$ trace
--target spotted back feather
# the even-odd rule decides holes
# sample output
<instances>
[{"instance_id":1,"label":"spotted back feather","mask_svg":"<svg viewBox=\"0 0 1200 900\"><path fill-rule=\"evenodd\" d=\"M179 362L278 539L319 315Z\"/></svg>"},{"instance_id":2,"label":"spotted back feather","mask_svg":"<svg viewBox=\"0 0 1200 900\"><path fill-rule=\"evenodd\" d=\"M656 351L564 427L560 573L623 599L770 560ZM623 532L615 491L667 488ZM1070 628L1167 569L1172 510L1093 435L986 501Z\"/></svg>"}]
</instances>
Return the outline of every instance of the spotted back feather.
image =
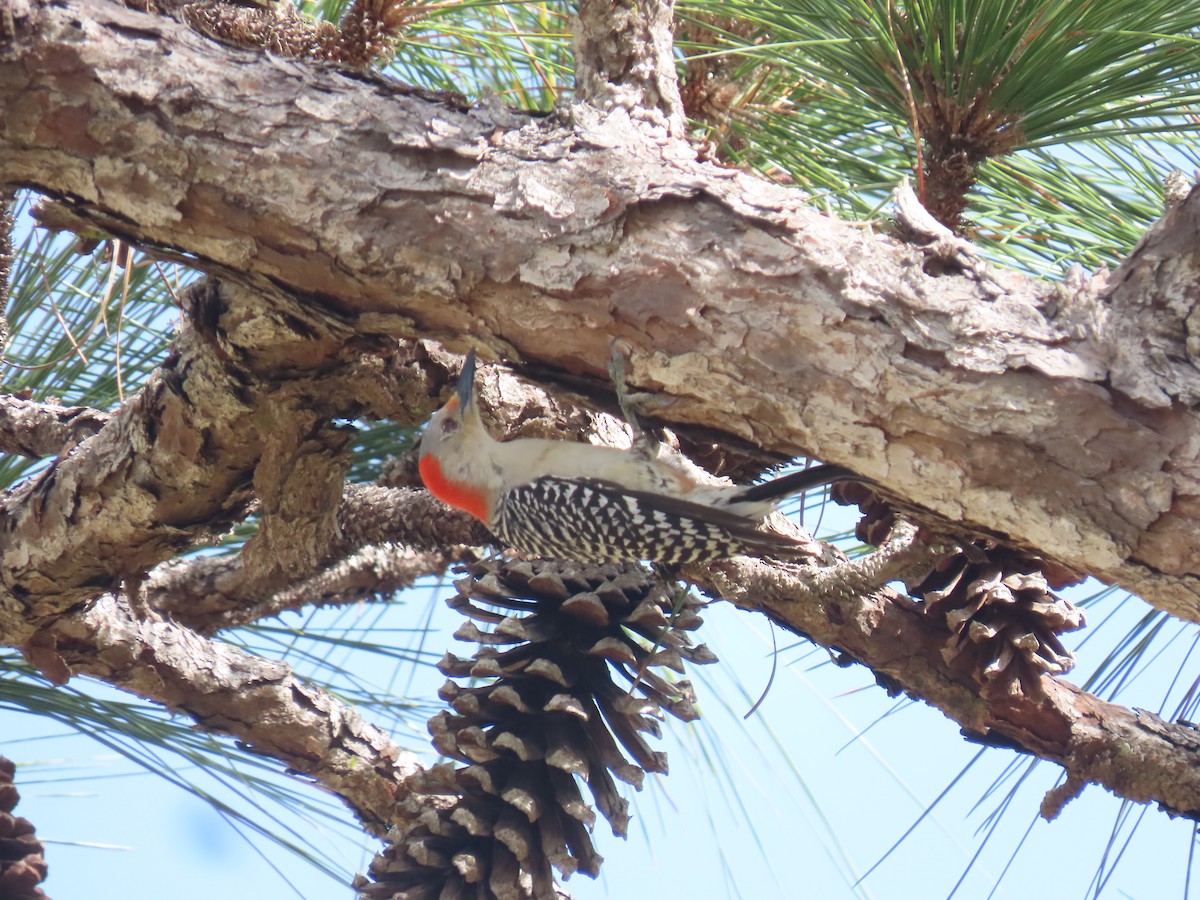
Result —
<instances>
[{"instance_id":1,"label":"spotted back feather","mask_svg":"<svg viewBox=\"0 0 1200 900\"><path fill-rule=\"evenodd\" d=\"M514 549L543 558L599 563L647 560L664 564L707 562L739 555L790 557L811 554L811 547L787 536L757 529L758 521L728 511L661 494L632 491L617 484L596 479L568 479L546 476L511 489L501 500L494 529L499 538Z\"/></svg>"}]
</instances>

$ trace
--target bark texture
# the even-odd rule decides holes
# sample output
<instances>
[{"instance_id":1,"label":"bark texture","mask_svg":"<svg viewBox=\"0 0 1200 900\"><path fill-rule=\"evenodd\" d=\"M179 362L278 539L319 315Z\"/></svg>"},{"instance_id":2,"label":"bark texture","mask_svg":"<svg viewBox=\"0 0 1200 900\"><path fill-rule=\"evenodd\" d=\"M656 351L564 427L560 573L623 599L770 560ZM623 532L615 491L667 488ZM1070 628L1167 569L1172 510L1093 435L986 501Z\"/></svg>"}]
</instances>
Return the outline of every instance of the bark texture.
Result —
<instances>
[{"instance_id":1,"label":"bark texture","mask_svg":"<svg viewBox=\"0 0 1200 900\"><path fill-rule=\"evenodd\" d=\"M650 125L659 126L674 137L683 137L686 131L686 120L679 90L672 36L674 0L581 0L574 29L575 57L575 93L577 99L606 112L620 108L632 117Z\"/></svg>"},{"instance_id":2,"label":"bark texture","mask_svg":"<svg viewBox=\"0 0 1200 900\"><path fill-rule=\"evenodd\" d=\"M363 348L329 318L321 324L278 294L265 297L202 282L187 293L188 323L177 341L173 358L92 438L4 496L0 504L4 527L0 534L0 627L13 643L23 643L40 626L78 602L141 575L155 564L216 536L243 517L256 493L264 513L260 543L271 543L272 562L317 557L329 539L341 486L343 434L328 423L335 408L355 409L373 374L352 360ZM277 570L260 575L282 581ZM330 338L341 329L342 343Z\"/></svg>"},{"instance_id":3,"label":"bark texture","mask_svg":"<svg viewBox=\"0 0 1200 900\"><path fill-rule=\"evenodd\" d=\"M1200 817L1200 769L1196 766L1200 735L1194 727L1171 723L1146 710L1130 709L1092 695L1062 679L1043 677L1044 696L1035 700L1025 696L984 699L975 685L955 673L940 653L946 635L902 597L864 578L856 590L845 590L846 579L838 579L839 591L821 591L822 582L837 577L836 570L789 572L751 560L735 560L687 573L702 587L743 608L761 611L790 629L843 652L843 661L867 662L882 685L900 689L940 709L961 726L965 735L979 742L1014 748L1062 765L1075 789L1088 783L1101 784L1117 795L1138 802L1155 801L1173 814Z\"/></svg>"},{"instance_id":4,"label":"bark texture","mask_svg":"<svg viewBox=\"0 0 1200 900\"><path fill-rule=\"evenodd\" d=\"M382 838L388 827L399 823L397 805L411 793L405 780L423 771L414 754L402 750L382 731L332 695L298 679L286 664L253 656L228 645L212 642L172 623L136 615L123 600L109 596L80 613L60 619L40 636L43 663L55 655L58 664L75 674L87 674L191 716L208 730L233 736L312 779L343 799L370 832Z\"/></svg>"},{"instance_id":5,"label":"bark texture","mask_svg":"<svg viewBox=\"0 0 1200 900\"><path fill-rule=\"evenodd\" d=\"M374 833L398 824L416 771L391 743L276 665L242 657L202 636L318 598L331 602L394 589L486 539L477 527L397 485L345 488L346 438L333 419L382 415L410 425L425 419L453 366L414 337L502 356L532 380L599 395L613 336L632 347L631 382L661 395L660 417L695 441L716 433L777 456L811 455L853 467L898 497L966 527L999 535L1137 593L1180 617L1200 622L1198 335L1200 192L1174 206L1117 272L1049 284L993 268L937 226L912 229L929 242L913 246L813 213L799 194L701 159L684 140L665 29L670 3L619 5L625 30L604 29L605 3L581 3L578 41L582 103L546 119L434 97L377 77L216 44L179 23L100 0L64 4L11 0L0 17L0 185L30 185L55 200L51 217L187 260L216 277L187 293L186 322L169 358L138 396L110 415L7 400L0 408L3 449L58 459L2 499L0 633L55 680L86 671L236 735L339 792ZM801 574L742 560L689 573L698 584L843 651L946 713L983 740L1000 740L1064 764L1073 787L1088 781L1195 816L1200 810L1193 733L1046 678L1045 697L986 701L940 662L941 632L880 586L915 561L901 546L851 565L832 554ZM484 398L508 432L617 434L610 418L543 407L510 377L489 373ZM255 501L263 527L238 560L160 564L244 519ZM264 708L283 710L279 723L263 722Z\"/></svg>"},{"instance_id":6,"label":"bark texture","mask_svg":"<svg viewBox=\"0 0 1200 900\"><path fill-rule=\"evenodd\" d=\"M81 407L64 407L59 404L37 402L10 395L0 397L0 452L17 454L36 459L56 455L69 449L88 437L96 434L111 417L107 412Z\"/></svg>"},{"instance_id":7,"label":"bark texture","mask_svg":"<svg viewBox=\"0 0 1200 900\"><path fill-rule=\"evenodd\" d=\"M927 253L807 210L800 194L698 159L688 144L638 128L620 108L604 116L582 106L551 120L446 105L372 76L323 69L213 44L176 23L93 0L69 8L13 3L14 35L0 61L0 180L34 185L70 204L78 217L133 242L191 255L208 268L281 284L360 335L428 336L462 348L468 339L552 379L560 372L595 380L603 371L609 337L623 335L633 347L632 382L672 400L661 412L669 422L716 427L780 454L809 454L848 465L946 518L995 531L1134 592L1181 617L1197 620L1199 550L1187 537L1197 526L1198 377L1191 355L1198 195L1174 208L1113 278L1074 276L1060 284L927 263Z\"/></svg>"}]
</instances>

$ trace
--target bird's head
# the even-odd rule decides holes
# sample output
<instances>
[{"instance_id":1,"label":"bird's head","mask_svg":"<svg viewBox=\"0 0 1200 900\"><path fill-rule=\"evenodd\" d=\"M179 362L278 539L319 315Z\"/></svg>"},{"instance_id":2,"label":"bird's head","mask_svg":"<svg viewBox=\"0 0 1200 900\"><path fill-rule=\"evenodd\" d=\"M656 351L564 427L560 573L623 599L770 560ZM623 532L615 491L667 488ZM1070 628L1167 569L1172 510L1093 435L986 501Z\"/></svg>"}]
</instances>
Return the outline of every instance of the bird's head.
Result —
<instances>
[{"instance_id":1,"label":"bird's head","mask_svg":"<svg viewBox=\"0 0 1200 900\"><path fill-rule=\"evenodd\" d=\"M491 439L483 425L474 394L475 352L473 348L468 354L454 394L431 418L421 438L419 454L419 470L423 481L430 492L447 504L466 511L487 523L489 517L488 500L485 490L486 453Z\"/></svg>"}]
</instances>

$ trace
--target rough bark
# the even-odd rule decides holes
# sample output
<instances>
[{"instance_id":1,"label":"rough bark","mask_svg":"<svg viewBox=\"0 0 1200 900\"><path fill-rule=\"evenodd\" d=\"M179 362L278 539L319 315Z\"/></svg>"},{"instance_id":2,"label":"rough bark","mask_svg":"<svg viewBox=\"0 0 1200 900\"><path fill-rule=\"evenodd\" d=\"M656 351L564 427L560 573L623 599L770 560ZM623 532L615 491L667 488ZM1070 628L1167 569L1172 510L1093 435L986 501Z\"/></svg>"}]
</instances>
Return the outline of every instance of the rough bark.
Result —
<instances>
[{"instance_id":1,"label":"rough bark","mask_svg":"<svg viewBox=\"0 0 1200 900\"><path fill-rule=\"evenodd\" d=\"M56 403L42 403L9 395L0 397L0 452L17 454L36 459L64 453L84 439L97 433L111 417L109 413L84 407L66 407Z\"/></svg>"},{"instance_id":2,"label":"rough bark","mask_svg":"<svg viewBox=\"0 0 1200 900\"><path fill-rule=\"evenodd\" d=\"M194 629L212 630L285 609L307 591L348 593L390 587L449 558L419 553L346 557L397 535L416 548L483 539L462 520L421 511L422 499L341 487L344 436L328 421L365 413L418 422L445 381L390 369L370 351L395 352L395 337L478 343L546 382L599 391L613 335L633 347L632 381L664 395L663 420L723 432L779 455L809 454L853 466L897 495L969 526L998 532L1106 580L1121 583L1178 615L1200 621L1196 519L1200 330L1195 312L1200 193L1174 207L1115 274L1048 284L983 265L967 247L935 235L920 249L811 213L800 195L699 159L680 134L662 23L670 4L629 4L638 29L604 35L593 3L581 7L581 92L607 112L581 105L550 119L456 105L375 78L218 45L174 22L96 0L64 6L13 0L0 24L0 183L30 185L58 200L56 222L76 221L168 255L185 256L224 281L195 291L174 355L141 393L106 421L8 403L0 423L33 414L40 424L5 434L6 448L47 455L89 438L6 498L0 542L0 632L54 676L84 670L231 732L339 791L373 830L383 827L408 771L394 750L270 663L242 658L140 607L187 610ZM1192 733L1048 679L1045 699L987 703L939 664L943 636L864 574L858 597L822 594L828 575L813 568L803 579L760 563L735 562L692 574L697 583L846 652L979 734L1063 763L1073 785L1094 780L1129 798L1200 812ZM262 504L261 535L238 560L151 568L246 516L252 497ZM294 713L283 733L263 733L257 716L266 705ZM80 614L70 607L124 582L133 610L111 598ZM523 408L497 388L508 430L524 427ZM343 754L346 734L363 752Z\"/></svg>"},{"instance_id":3,"label":"rough bark","mask_svg":"<svg viewBox=\"0 0 1200 900\"><path fill-rule=\"evenodd\" d=\"M284 663L259 659L205 638L195 629L160 619L151 608L166 574L142 581L150 567L216 535L247 515L252 498L261 517L259 532L238 557L234 569L242 607L235 614L201 605L180 618L208 626L234 624L281 610L294 590L320 589L320 577L304 579L342 543L383 538L384 521L370 528L366 501L349 507L348 536L334 538L342 488L344 434L329 423L400 380L415 398L425 381L417 370L388 371L366 346L333 318L304 310L266 285L257 292L200 281L181 295L188 315L169 360L148 384L90 437L3 498L3 531L0 535L0 634L55 683L85 673L189 715L206 728L234 736L339 794L369 831L382 837L390 826L405 824L399 802L412 793L406 780L423 772L411 756L327 693L298 681ZM70 441L75 435L51 407L22 410L12 404L7 408L40 416L39 449L55 436ZM416 534L430 523L415 517L407 523ZM209 572L214 564L194 562L193 567ZM123 596L104 593L123 584ZM354 573L341 571L343 588Z\"/></svg>"},{"instance_id":4,"label":"rough bark","mask_svg":"<svg viewBox=\"0 0 1200 900\"><path fill-rule=\"evenodd\" d=\"M574 31L576 98L604 111L622 109L632 118L649 125L661 127L674 137L683 137L686 131L686 120L679 90L672 36L674 0L580 0Z\"/></svg>"},{"instance_id":5,"label":"rough bark","mask_svg":"<svg viewBox=\"0 0 1200 900\"><path fill-rule=\"evenodd\" d=\"M1015 749L1062 765L1076 792L1085 784L1099 784L1119 796L1137 802L1156 802L1171 813L1200 817L1200 769L1196 765L1200 736L1195 728L1171 723L1146 710L1130 709L1101 699L1060 678L1042 677L1045 696L1038 699L1020 695L988 701L975 686L954 673L941 654L947 634L943 627L921 614L907 598L865 583L858 585L869 590L846 590L846 579L838 579L838 590L822 589L822 583L837 580L835 569L789 571L751 560L733 560L705 569L690 567L687 574L696 584L742 608L763 612L787 628L842 652L844 662L857 661L869 665L881 683L914 696L946 713L973 740ZM1064 799L1047 798L1047 815Z\"/></svg>"},{"instance_id":6,"label":"rough bark","mask_svg":"<svg viewBox=\"0 0 1200 900\"><path fill-rule=\"evenodd\" d=\"M632 382L672 400L661 411L667 421L716 427L780 454L810 454L847 465L948 518L1004 534L1196 621L1200 550L1184 538L1196 529L1197 378L1189 343L1199 195L1172 210L1113 279L1075 277L1058 286L998 271L987 277L926 264L924 252L815 214L797 193L697 159L687 144L637 128L619 109L605 117L577 106L566 121L446 106L380 80L216 45L177 24L94 0L60 7L13 3L15 37L0 62L0 180L35 186L71 204L77 216L131 241L192 254L204 266L271 280L342 319L358 335L421 335L463 346L467 338L551 378L559 371L594 379L603 372L611 335L623 335L633 347Z\"/></svg>"},{"instance_id":7,"label":"rough bark","mask_svg":"<svg viewBox=\"0 0 1200 900\"><path fill-rule=\"evenodd\" d=\"M410 793L406 780L424 771L414 754L400 749L387 735L330 694L296 678L285 663L256 657L228 645L215 643L173 623L136 615L123 600L108 595L85 611L59 619L39 636L39 652L33 657L44 665L42 670L53 677L54 669L92 676L191 716L208 730L231 735L316 781L345 800L368 830L381 837L391 825L399 824L398 803Z\"/></svg>"},{"instance_id":8,"label":"rough bark","mask_svg":"<svg viewBox=\"0 0 1200 900\"><path fill-rule=\"evenodd\" d=\"M74 604L141 575L152 566L217 535L244 516L257 491L263 514L262 542L246 556L265 580L285 581L279 570L283 560L318 559L329 540L341 486L343 433L330 425L331 416L349 414L379 386L375 366L357 357L366 348L343 329L341 342L332 339L337 323L298 308L276 292L265 295L200 283L185 294L189 326L182 329L172 355L137 396L123 406L97 434L2 498L0 542L0 627L10 642L19 644Z\"/></svg>"},{"instance_id":9,"label":"rough bark","mask_svg":"<svg viewBox=\"0 0 1200 900\"><path fill-rule=\"evenodd\" d=\"M212 634L316 603L323 605L355 602L388 595L412 585L418 578L442 572L464 554L455 545L481 546L490 540L490 534L475 520L451 514L425 491L349 485L340 501L334 539L323 557L312 564L310 577L296 577L284 586L259 578L242 556L198 558L167 563L152 571L141 589L145 604L202 634Z\"/></svg>"}]
</instances>

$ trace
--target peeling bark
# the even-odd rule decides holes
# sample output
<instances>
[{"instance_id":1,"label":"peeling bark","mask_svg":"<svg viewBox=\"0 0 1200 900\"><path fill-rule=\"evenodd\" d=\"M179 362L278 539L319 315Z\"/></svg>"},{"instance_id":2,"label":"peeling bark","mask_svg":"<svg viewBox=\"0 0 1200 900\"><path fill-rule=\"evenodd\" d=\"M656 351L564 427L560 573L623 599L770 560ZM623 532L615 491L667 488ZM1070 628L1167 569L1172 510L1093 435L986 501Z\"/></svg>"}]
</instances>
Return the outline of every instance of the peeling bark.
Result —
<instances>
[{"instance_id":1,"label":"peeling bark","mask_svg":"<svg viewBox=\"0 0 1200 900\"><path fill-rule=\"evenodd\" d=\"M577 99L605 111L622 109L632 118L647 124L664 128L671 135L681 138L686 134L686 120L679 89L673 42L674 0L581 0L574 28L575 90Z\"/></svg>"},{"instance_id":2,"label":"peeling bark","mask_svg":"<svg viewBox=\"0 0 1200 900\"><path fill-rule=\"evenodd\" d=\"M400 823L398 803L409 793L405 780L423 771L415 756L394 744L388 736L328 693L297 679L285 663L255 657L231 646L215 643L173 623L136 617L125 603L109 595L79 614L63 618L38 637L45 656L52 653L74 674L87 674L191 716L208 730L229 734L311 778L344 799L370 832L382 837L389 826Z\"/></svg>"},{"instance_id":3,"label":"peeling bark","mask_svg":"<svg viewBox=\"0 0 1200 900\"><path fill-rule=\"evenodd\" d=\"M0 632L51 674L90 673L234 734L339 792L375 833L393 822L411 764L389 741L276 664L248 658L110 597L81 613L71 607L127 582L127 596L206 632L272 614L317 595L388 589L449 561L448 542L482 543L478 525L434 507L424 494L342 486L344 439L331 419L369 414L415 424L435 402L449 369L416 353L399 368L396 338L429 338L459 347L476 342L539 381L599 394L613 335L633 347L631 381L663 395L662 421L736 437L771 454L806 454L853 466L898 496L972 528L987 529L1137 593L1179 616L1200 622L1199 469L1198 191L1172 208L1116 273L1049 284L981 264L964 245L935 236L921 249L812 213L800 194L702 160L683 140L663 3L625 4L631 28L616 34L601 18L611 4L583 2L579 22L581 104L548 119L455 104L370 75L323 68L215 44L177 23L98 0L63 5L11 0L0 28L0 183L29 185L56 199L56 222L77 222L167 255L183 256L222 279L195 289L172 356L141 393L109 418L9 400L0 410L4 449L62 458L4 498L0 536ZM1200 812L1194 733L1047 678L1044 700L985 701L941 662L943 632L872 580L895 572L833 566L796 573L748 560L692 572L697 584L849 654L943 711L980 739L1005 742L1064 765L1071 789L1087 781L1194 816ZM607 417L560 410L532 424L529 398L510 376L490 374L483 397L508 433L583 429L613 442L619 431ZM243 519L258 499L264 528L239 559L155 566ZM260 721L263 709L284 711L285 727ZM404 551L371 549L399 537Z\"/></svg>"},{"instance_id":4,"label":"peeling bark","mask_svg":"<svg viewBox=\"0 0 1200 900\"><path fill-rule=\"evenodd\" d=\"M1198 620L1200 549L1181 539L1197 527L1195 368L1186 352L1194 273L1177 252L1194 237L1196 194L1172 211L1120 274L1120 288L1099 277L1050 285L999 270L985 283L969 274L927 275L922 252L813 213L797 193L700 160L686 144L639 129L619 110L604 117L580 105L566 122L439 104L378 78L322 69L214 45L177 24L95 0L70 7L14 5L15 37L0 62L0 180L29 184L69 202L80 217L129 241L192 253L203 266L271 280L338 317L358 335L428 336L463 347L466 336L540 372L602 378L611 335L623 335L634 349L631 381L664 396L663 420L718 428L772 451L844 463L946 518L991 530L1138 594L1181 617ZM1160 303L1113 302L1146 282L1135 275L1150 265L1164 281ZM1111 323L1148 304L1156 324L1133 341Z\"/></svg>"},{"instance_id":5,"label":"peeling bark","mask_svg":"<svg viewBox=\"0 0 1200 900\"><path fill-rule=\"evenodd\" d=\"M84 407L64 407L56 403L42 403L8 395L0 396L0 452L16 454L36 459L63 454L83 440L97 433L111 417L109 413Z\"/></svg>"},{"instance_id":6,"label":"peeling bark","mask_svg":"<svg viewBox=\"0 0 1200 900\"><path fill-rule=\"evenodd\" d=\"M835 569L795 571L741 558L705 568L690 566L685 573L701 588L742 608L763 612L784 627L869 666L879 679L941 710L974 739L1016 749L1061 765L1072 782L1097 784L1128 800L1158 803L1171 813L1200 818L1200 731L1170 723L1145 710L1131 710L1088 693L1062 679L1042 676L1045 697L1037 701L1021 695L988 702L976 687L954 673L941 654L948 635L944 628L923 616L911 601L890 591L822 590L822 582L845 585Z\"/></svg>"},{"instance_id":7,"label":"peeling bark","mask_svg":"<svg viewBox=\"0 0 1200 900\"><path fill-rule=\"evenodd\" d=\"M5 494L0 505L0 631L10 643L23 644L35 630L79 601L139 577L155 564L216 536L246 515L257 471L271 444L274 465L297 471L287 463L324 455L334 462L328 446L329 420L335 408L344 415L370 388L354 357L364 348L342 329L340 342L332 338L338 324L293 306L284 298L201 284L186 292L190 326L183 329L174 346L175 354L97 433L38 475ZM319 528L309 536L319 542Z\"/></svg>"}]
</instances>

